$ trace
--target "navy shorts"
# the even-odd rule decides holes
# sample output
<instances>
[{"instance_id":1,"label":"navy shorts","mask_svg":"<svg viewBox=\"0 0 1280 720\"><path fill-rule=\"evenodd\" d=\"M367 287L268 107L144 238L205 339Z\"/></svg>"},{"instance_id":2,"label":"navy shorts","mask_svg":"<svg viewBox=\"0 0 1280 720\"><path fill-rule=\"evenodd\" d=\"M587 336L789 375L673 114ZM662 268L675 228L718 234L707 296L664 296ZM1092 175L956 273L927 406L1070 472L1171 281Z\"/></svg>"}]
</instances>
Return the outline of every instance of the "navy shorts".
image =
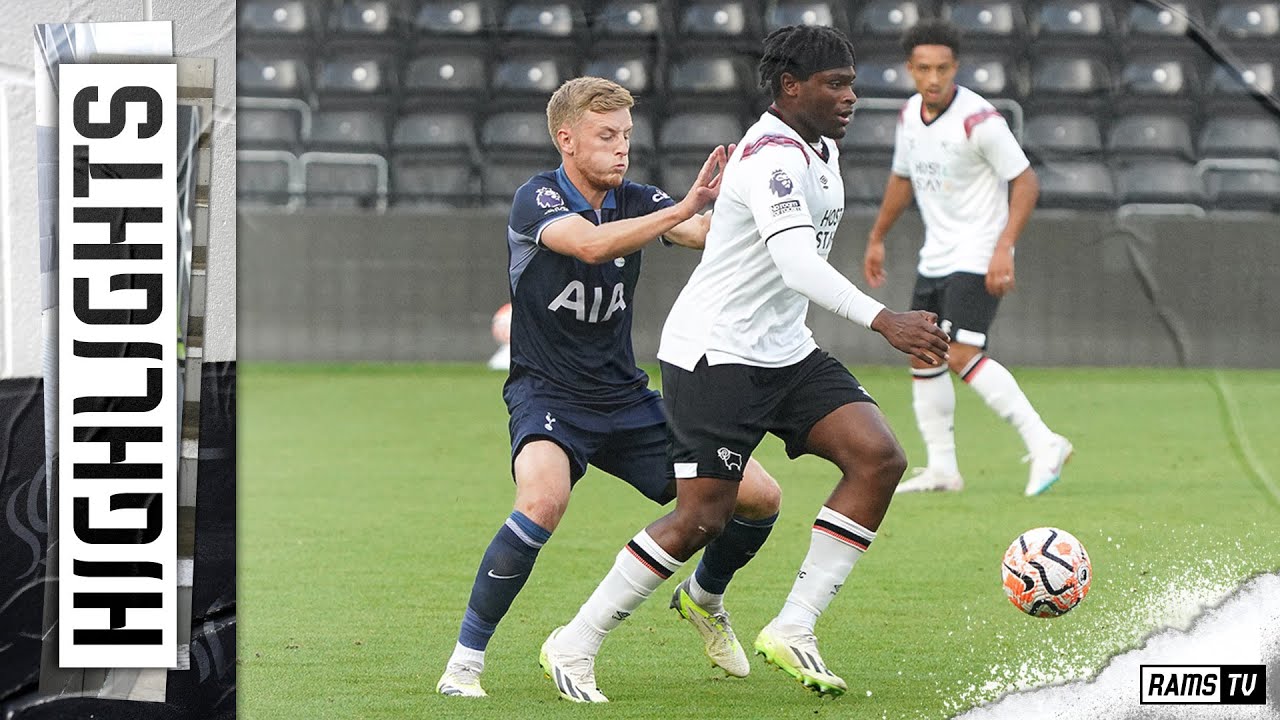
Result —
<instances>
[{"instance_id":1,"label":"navy shorts","mask_svg":"<svg viewBox=\"0 0 1280 720\"><path fill-rule=\"evenodd\" d=\"M988 333L1001 299L987 292L985 284L986 275L958 272L943 277L933 278L918 275L913 292L910 309L930 311L938 315L941 328L956 342L985 349L988 344Z\"/></svg>"},{"instance_id":2,"label":"navy shorts","mask_svg":"<svg viewBox=\"0 0 1280 720\"><path fill-rule=\"evenodd\" d=\"M561 447L570 460L570 482L575 484L591 465L630 484L647 497L662 505L674 499L674 485L667 476L667 426L661 396L649 388L639 388L632 394L616 401L603 402L594 398L575 398L536 377L527 375L507 383L504 393L510 415L511 454L512 462L526 443L537 440L549 440Z\"/></svg>"},{"instance_id":3,"label":"navy shorts","mask_svg":"<svg viewBox=\"0 0 1280 720\"><path fill-rule=\"evenodd\" d=\"M671 435L668 476L676 478L711 477L740 482L746 462L768 431L784 441L788 456L794 459L808 452L807 437L814 426L833 411L851 402L875 402L846 367L824 351L817 349L795 365L775 368L732 364L709 365L704 356L692 372L662 361L661 368Z\"/></svg>"}]
</instances>

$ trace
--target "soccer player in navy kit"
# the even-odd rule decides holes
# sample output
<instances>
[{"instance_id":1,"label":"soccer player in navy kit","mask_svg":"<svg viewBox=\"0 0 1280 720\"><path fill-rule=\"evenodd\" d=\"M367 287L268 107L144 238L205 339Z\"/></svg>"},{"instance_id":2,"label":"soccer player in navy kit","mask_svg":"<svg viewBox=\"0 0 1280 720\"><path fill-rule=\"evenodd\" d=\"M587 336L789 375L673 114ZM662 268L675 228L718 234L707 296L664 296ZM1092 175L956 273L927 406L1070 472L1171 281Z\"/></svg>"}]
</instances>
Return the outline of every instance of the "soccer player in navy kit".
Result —
<instances>
[{"instance_id":1,"label":"soccer player in navy kit","mask_svg":"<svg viewBox=\"0 0 1280 720\"><path fill-rule=\"evenodd\" d=\"M587 77L568 81L553 94L547 109L549 131L563 157L562 167L533 177L515 193L507 235L512 302L511 371L503 392L509 411L516 498L513 511L498 531L481 561L455 648L436 690L448 696L484 697L479 680L487 644L532 570L536 557L564 514L572 487L591 464L627 482L653 501L664 504L675 498L675 483L667 478L667 429L660 396L648 388L648 376L636 367L631 339L632 309L644 246L661 235L674 244L702 248L710 218L697 212L717 197L727 149L715 148L685 198L677 203L657 187L625 181L633 101L628 91L608 80ZM781 490L758 464L750 462L733 521L706 552L679 612L702 634L708 654L730 674L745 675L750 668L720 602L729 579L763 544L777 514Z\"/></svg>"}]
</instances>

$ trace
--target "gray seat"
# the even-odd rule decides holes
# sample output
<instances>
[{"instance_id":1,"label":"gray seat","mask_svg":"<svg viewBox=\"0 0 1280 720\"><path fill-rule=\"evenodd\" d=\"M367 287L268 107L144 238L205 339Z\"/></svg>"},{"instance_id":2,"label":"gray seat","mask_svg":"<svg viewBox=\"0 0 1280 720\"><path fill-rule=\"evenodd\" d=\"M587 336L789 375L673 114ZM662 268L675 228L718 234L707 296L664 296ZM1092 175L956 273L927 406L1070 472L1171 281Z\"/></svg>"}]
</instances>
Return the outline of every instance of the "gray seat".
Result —
<instances>
[{"instance_id":1,"label":"gray seat","mask_svg":"<svg viewBox=\"0 0 1280 720\"><path fill-rule=\"evenodd\" d=\"M1107 140L1107 150L1113 154L1162 156L1179 158L1192 161L1196 158L1190 129L1184 118L1164 115L1140 114L1119 118L1111 126Z\"/></svg>"},{"instance_id":2,"label":"gray seat","mask_svg":"<svg viewBox=\"0 0 1280 720\"><path fill-rule=\"evenodd\" d=\"M1215 66L1210 77L1209 90L1211 94L1222 96L1247 96L1254 92L1266 94L1276 92L1280 87L1277 83L1277 62L1269 60L1245 60L1238 68L1220 64Z\"/></svg>"},{"instance_id":3,"label":"gray seat","mask_svg":"<svg viewBox=\"0 0 1280 720\"><path fill-rule=\"evenodd\" d=\"M1191 163L1177 160L1136 160L1118 163L1115 173L1117 194L1121 203L1152 203L1163 204L1178 203L1201 204L1204 199L1204 185Z\"/></svg>"},{"instance_id":4,"label":"gray seat","mask_svg":"<svg viewBox=\"0 0 1280 720\"><path fill-rule=\"evenodd\" d=\"M741 137L745 129L741 121L736 115L720 112L690 112L674 114L661 125L658 141L659 147L666 151L686 151L703 153L703 159L716 146L737 142Z\"/></svg>"},{"instance_id":5,"label":"gray seat","mask_svg":"<svg viewBox=\"0 0 1280 720\"><path fill-rule=\"evenodd\" d=\"M829 2L809 0L772 0L765 11L765 33L771 32L782 27L797 25L834 27L836 24L837 12Z\"/></svg>"},{"instance_id":6,"label":"gray seat","mask_svg":"<svg viewBox=\"0 0 1280 720\"><path fill-rule=\"evenodd\" d=\"M663 12L657 0L612 0L603 4L596 15L594 28L598 35L620 37L650 37L658 35L662 30Z\"/></svg>"},{"instance_id":7,"label":"gray seat","mask_svg":"<svg viewBox=\"0 0 1280 720\"><path fill-rule=\"evenodd\" d=\"M682 34L688 36L739 38L749 37L751 33L750 21L751 17L746 3L740 0L694 0L684 4L679 21L679 29Z\"/></svg>"},{"instance_id":8,"label":"gray seat","mask_svg":"<svg viewBox=\"0 0 1280 720\"><path fill-rule=\"evenodd\" d=\"M1256 169L1212 169L1207 172L1205 178L1207 193L1215 208L1231 210L1247 210L1273 213L1280 212L1280 170Z\"/></svg>"},{"instance_id":9,"label":"gray seat","mask_svg":"<svg viewBox=\"0 0 1280 720\"><path fill-rule=\"evenodd\" d=\"M486 120L481 131L481 146L487 153L496 150L521 150L544 151L552 147L545 114L536 112L516 112L497 113Z\"/></svg>"},{"instance_id":10,"label":"gray seat","mask_svg":"<svg viewBox=\"0 0 1280 720\"><path fill-rule=\"evenodd\" d=\"M988 42L992 40L1022 40L1027 33L1027 22L1021 3L1016 3L1009 0L957 0L944 7L943 16L966 36L975 38L982 42Z\"/></svg>"},{"instance_id":11,"label":"gray seat","mask_svg":"<svg viewBox=\"0 0 1280 720\"><path fill-rule=\"evenodd\" d=\"M1113 208L1116 203L1115 186L1111 172L1105 164L1097 161L1058 160L1039 163L1034 168L1041 187L1039 205L1044 207L1068 209L1094 209Z\"/></svg>"},{"instance_id":12,"label":"gray seat","mask_svg":"<svg viewBox=\"0 0 1280 720\"><path fill-rule=\"evenodd\" d=\"M305 201L308 206L362 208L373 208L383 200L379 186L379 165L372 159L353 157L347 162L328 160L306 163L304 173Z\"/></svg>"},{"instance_id":13,"label":"gray seat","mask_svg":"<svg viewBox=\"0 0 1280 720\"><path fill-rule=\"evenodd\" d=\"M868 209L878 207L882 199L890 172L891 160L889 155L856 155L841 156L841 176L847 205Z\"/></svg>"},{"instance_id":14,"label":"gray seat","mask_svg":"<svg viewBox=\"0 0 1280 720\"><path fill-rule=\"evenodd\" d=\"M1010 57L977 54L972 56L966 56L960 64L956 82L986 97L1008 97L1019 98L1026 94L1028 87L1026 72L1021 63Z\"/></svg>"},{"instance_id":15,"label":"gray seat","mask_svg":"<svg viewBox=\"0 0 1280 720\"><path fill-rule=\"evenodd\" d=\"M1120 89L1127 95L1167 97L1189 96L1196 92L1197 75L1194 66L1185 58L1152 56L1135 58L1128 61L1121 70Z\"/></svg>"},{"instance_id":16,"label":"gray seat","mask_svg":"<svg viewBox=\"0 0 1280 720\"><path fill-rule=\"evenodd\" d=\"M465 208L480 204L480 181L471 164L465 159L456 157L426 154L397 154L393 159L391 169L391 203L396 206Z\"/></svg>"},{"instance_id":17,"label":"gray seat","mask_svg":"<svg viewBox=\"0 0 1280 720\"><path fill-rule=\"evenodd\" d=\"M845 137L840 142L842 150L849 150L861 153L871 152L889 154L893 153L895 137L900 115L900 109L869 109L855 105L855 111Z\"/></svg>"},{"instance_id":18,"label":"gray seat","mask_svg":"<svg viewBox=\"0 0 1280 720\"><path fill-rule=\"evenodd\" d=\"M916 92L914 83L905 66L901 54L877 55L859 58L857 67L858 75L854 87L860 95L870 97L908 97Z\"/></svg>"},{"instance_id":19,"label":"gray seat","mask_svg":"<svg viewBox=\"0 0 1280 720\"><path fill-rule=\"evenodd\" d=\"M462 37L482 35L492 23L492 18L488 11L488 3L471 0L428 0L419 5L413 20L414 31L420 34L432 36L458 36Z\"/></svg>"},{"instance_id":20,"label":"gray seat","mask_svg":"<svg viewBox=\"0 0 1280 720\"><path fill-rule=\"evenodd\" d=\"M1048 0L1042 4L1032 23L1035 35L1039 38L1063 38L1104 40L1112 35L1114 27L1114 20L1111 4L1100 0Z\"/></svg>"},{"instance_id":21,"label":"gray seat","mask_svg":"<svg viewBox=\"0 0 1280 720\"><path fill-rule=\"evenodd\" d=\"M1207 120L1199 135L1200 154L1204 157L1233 158L1271 158L1280 159L1280 121L1270 117L1233 117L1215 116Z\"/></svg>"},{"instance_id":22,"label":"gray seat","mask_svg":"<svg viewBox=\"0 0 1280 720\"><path fill-rule=\"evenodd\" d=\"M386 59L366 56L346 56L321 60L317 77L317 91L324 94L368 96L386 93L396 84L391 64Z\"/></svg>"},{"instance_id":23,"label":"gray seat","mask_svg":"<svg viewBox=\"0 0 1280 720\"><path fill-rule=\"evenodd\" d=\"M341 37L346 36L373 39L394 40L397 31L393 7L389 0L343 0L331 7L328 26L331 37Z\"/></svg>"},{"instance_id":24,"label":"gray seat","mask_svg":"<svg viewBox=\"0 0 1280 720\"><path fill-rule=\"evenodd\" d=\"M727 95L737 95L743 92L748 70L738 58L721 56L683 58L672 63L670 73L668 87L672 94L686 96Z\"/></svg>"},{"instance_id":25,"label":"gray seat","mask_svg":"<svg viewBox=\"0 0 1280 720\"><path fill-rule=\"evenodd\" d=\"M308 145L309 149L348 152L373 153L382 153L386 151L388 134L387 119L379 112L347 110L345 111L325 111L313 115L310 139Z\"/></svg>"},{"instance_id":26,"label":"gray seat","mask_svg":"<svg viewBox=\"0 0 1280 720\"><path fill-rule=\"evenodd\" d=\"M502 162L490 162L483 164L481 173L482 198L484 203L509 208L516 190L534 175L557 167L560 161L559 156L551 153L545 155L522 157L514 157L504 158Z\"/></svg>"},{"instance_id":27,"label":"gray seat","mask_svg":"<svg viewBox=\"0 0 1280 720\"><path fill-rule=\"evenodd\" d=\"M1219 5L1215 21L1215 29L1220 36L1232 39L1247 39L1251 40L1280 39L1280 3L1252 0L1226 0Z\"/></svg>"},{"instance_id":28,"label":"gray seat","mask_svg":"<svg viewBox=\"0 0 1280 720\"><path fill-rule=\"evenodd\" d=\"M1126 22L1126 33L1131 40L1146 39L1173 38L1185 36L1192 26L1203 22L1198 6L1194 3L1185 2L1162 2L1160 6L1139 2L1131 3Z\"/></svg>"},{"instance_id":29,"label":"gray seat","mask_svg":"<svg viewBox=\"0 0 1280 720\"><path fill-rule=\"evenodd\" d=\"M305 60L294 57L266 57L255 55L244 55L237 60L237 91L241 94L251 96L272 96L305 97L310 93L310 74Z\"/></svg>"},{"instance_id":30,"label":"gray seat","mask_svg":"<svg viewBox=\"0 0 1280 720\"><path fill-rule=\"evenodd\" d=\"M1102 139L1098 122L1093 116L1077 114L1046 114L1034 116L1028 119L1024 128L1023 145L1030 152L1041 158L1060 158L1067 159L1083 156L1096 156L1102 152Z\"/></svg>"},{"instance_id":31,"label":"gray seat","mask_svg":"<svg viewBox=\"0 0 1280 720\"><path fill-rule=\"evenodd\" d=\"M1068 56L1058 56L1046 55L1038 58L1033 66L1031 85L1032 95L1046 97L1056 96L1076 98L1101 96L1110 93L1112 86L1111 72L1104 62L1094 57L1074 55Z\"/></svg>"},{"instance_id":32,"label":"gray seat","mask_svg":"<svg viewBox=\"0 0 1280 720\"><path fill-rule=\"evenodd\" d=\"M289 165L287 159L249 158L241 154L237 160L237 168L236 175L238 200L243 203L276 206L282 206L290 203L291 195Z\"/></svg>"},{"instance_id":33,"label":"gray seat","mask_svg":"<svg viewBox=\"0 0 1280 720\"><path fill-rule=\"evenodd\" d=\"M437 150L470 151L476 147L475 133L471 117L463 113L435 112L420 112L403 116L397 120L393 133L392 144L397 151L416 150Z\"/></svg>"},{"instance_id":34,"label":"gray seat","mask_svg":"<svg viewBox=\"0 0 1280 720\"><path fill-rule=\"evenodd\" d=\"M408 64L405 71L405 87L411 94L484 93L487 87L486 64L482 55L460 51L425 55L414 58Z\"/></svg>"},{"instance_id":35,"label":"gray seat","mask_svg":"<svg viewBox=\"0 0 1280 720\"><path fill-rule=\"evenodd\" d=\"M236 111L236 138L238 147L251 148L267 148L293 151L300 141L300 115L293 110L265 108L242 108Z\"/></svg>"},{"instance_id":36,"label":"gray seat","mask_svg":"<svg viewBox=\"0 0 1280 720\"><path fill-rule=\"evenodd\" d=\"M503 29L506 34L546 38L566 38L572 36L576 31L585 26L585 22L579 10L574 4L553 0L518 0L507 7L503 20Z\"/></svg>"},{"instance_id":37,"label":"gray seat","mask_svg":"<svg viewBox=\"0 0 1280 720\"><path fill-rule=\"evenodd\" d=\"M301 0L245 0L238 5L238 29L242 34L281 37L294 37L301 38L312 34L314 22L310 9L310 4Z\"/></svg>"},{"instance_id":38,"label":"gray seat","mask_svg":"<svg viewBox=\"0 0 1280 720\"><path fill-rule=\"evenodd\" d=\"M494 69L490 87L497 93L520 93L548 95L560 86L563 81L569 79L569 73L556 58L540 55L510 57L499 61Z\"/></svg>"},{"instance_id":39,"label":"gray seat","mask_svg":"<svg viewBox=\"0 0 1280 720\"><path fill-rule=\"evenodd\" d=\"M852 24L853 37L865 36L889 40L899 38L905 30L917 24L921 18L929 14L924 6L933 4L909 0L872 0L865 4Z\"/></svg>"},{"instance_id":40,"label":"gray seat","mask_svg":"<svg viewBox=\"0 0 1280 720\"><path fill-rule=\"evenodd\" d=\"M586 61L583 75L601 77L614 81L636 95L649 92L652 88L652 80L649 69L655 64L651 58L641 55L625 56L611 53Z\"/></svg>"}]
</instances>

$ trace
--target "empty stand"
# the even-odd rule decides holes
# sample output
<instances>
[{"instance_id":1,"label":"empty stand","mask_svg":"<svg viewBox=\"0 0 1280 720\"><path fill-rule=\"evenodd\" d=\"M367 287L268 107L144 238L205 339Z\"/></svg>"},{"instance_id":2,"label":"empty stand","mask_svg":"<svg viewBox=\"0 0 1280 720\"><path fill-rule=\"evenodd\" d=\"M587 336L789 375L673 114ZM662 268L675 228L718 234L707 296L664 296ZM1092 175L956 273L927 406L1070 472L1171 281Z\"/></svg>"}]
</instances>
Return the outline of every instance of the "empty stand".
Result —
<instances>
[{"instance_id":1,"label":"empty stand","mask_svg":"<svg viewBox=\"0 0 1280 720\"><path fill-rule=\"evenodd\" d=\"M1158 156L1195 161L1195 154L1190 127L1183 118L1175 116L1142 114L1118 118L1111 126L1107 140L1107 150L1115 156Z\"/></svg>"},{"instance_id":2,"label":"empty stand","mask_svg":"<svg viewBox=\"0 0 1280 720\"><path fill-rule=\"evenodd\" d=\"M1038 204L1042 207L1065 209L1092 210L1110 209L1116 206L1116 192L1112 174L1107 165L1099 161L1075 160L1054 160L1039 163L1034 166L1040 185L1041 191Z\"/></svg>"},{"instance_id":3,"label":"empty stand","mask_svg":"<svg viewBox=\"0 0 1280 720\"><path fill-rule=\"evenodd\" d=\"M1280 160L1280 119L1271 116L1237 117L1215 116L1208 119L1200 132L1198 144L1202 158L1269 158Z\"/></svg>"},{"instance_id":4,"label":"empty stand","mask_svg":"<svg viewBox=\"0 0 1280 720\"><path fill-rule=\"evenodd\" d=\"M311 135L307 144L308 149L377 154L385 153L388 147L388 121L382 113L364 110L324 111L313 115Z\"/></svg>"},{"instance_id":5,"label":"empty stand","mask_svg":"<svg viewBox=\"0 0 1280 720\"><path fill-rule=\"evenodd\" d=\"M1093 115L1079 114L1046 114L1034 116L1028 119L1024 130L1023 145L1027 152L1041 159L1065 159L1100 156L1103 149L1101 133L1097 119Z\"/></svg>"}]
</instances>

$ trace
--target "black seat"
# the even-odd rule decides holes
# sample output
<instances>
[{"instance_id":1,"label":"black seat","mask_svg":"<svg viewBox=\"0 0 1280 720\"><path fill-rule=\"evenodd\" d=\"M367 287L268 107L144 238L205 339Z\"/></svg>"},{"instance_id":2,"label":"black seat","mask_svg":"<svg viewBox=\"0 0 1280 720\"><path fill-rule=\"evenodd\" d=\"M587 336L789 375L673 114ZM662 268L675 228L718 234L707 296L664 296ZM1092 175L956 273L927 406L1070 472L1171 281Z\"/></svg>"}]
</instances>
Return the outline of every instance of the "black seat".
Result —
<instances>
[{"instance_id":1,"label":"black seat","mask_svg":"<svg viewBox=\"0 0 1280 720\"><path fill-rule=\"evenodd\" d=\"M1225 0L1219 5L1215 21L1215 27L1218 35L1229 39L1260 40L1280 39L1280 3L1254 0Z\"/></svg>"},{"instance_id":2,"label":"black seat","mask_svg":"<svg viewBox=\"0 0 1280 720\"><path fill-rule=\"evenodd\" d=\"M1079 55L1058 56L1046 55L1037 58L1032 68L1032 94L1043 98L1052 97L1068 97L1073 99L1096 98L1110 93L1112 88L1112 77L1108 66L1102 61L1094 57Z\"/></svg>"},{"instance_id":3,"label":"black seat","mask_svg":"<svg viewBox=\"0 0 1280 720\"><path fill-rule=\"evenodd\" d=\"M479 176L469 161L457 156L406 153L396 155L393 159L391 169L391 204L402 207L459 208L473 207L479 204L481 197Z\"/></svg>"},{"instance_id":4,"label":"black seat","mask_svg":"<svg viewBox=\"0 0 1280 720\"><path fill-rule=\"evenodd\" d=\"M362 41L380 41L390 43L396 42L399 38L400 29L396 22L395 8L390 0L342 0L332 6L329 13L328 30L330 40L347 38Z\"/></svg>"},{"instance_id":5,"label":"black seat","mask_svg":"<svg viewBox=\"0 0 1280 720\"><path fill-rule=\"evenodd\" d=\"M543 152L554 147L549 136L546 117L544 113L515 111L495 114L486 119L481 130L481 147L487 153L508 150Z\"/></svg>"},{"instance_id":6,"label":"black seat","mask_svg":"<svg viewBox=\"0 0 1280 720\"><path fill-rule=\"evenodd\" d=\"M1115 169L1117 194L1121 203L1154 203L1161 204L1178 203L1201 204L1204 199L1203 182L1191 163L1177 160L1142 160L1126 160L1118 162Z\"/></svg>"},{"instance_id":7,"label":"black seat","mask_svg":"<svg viewBox=\"0 0 1280 720\"><path fill-rule=\"evenodd\" d=\"M306 60L300 57L282 57L247 54L241 56L237 62L237 90L241 95L267 97L286 97L307 98L311 91L311 81Z\"/></svg>"},{"instance_id":8,"label":"black seat","mask_svg":"<svg viewBox=\"0 0 1280 720\"><path fill-rule=\"evenodd\" d=\"M405 68L404 90L412 98L440 101L445 97L455 97L472 100L482 99L487 93L488 84L486 66L486 59L483 55L461 49L446 51L421 55L410 60Z\"/></svg>"},{"instance_id":9,"label":"black seat","mask_svg":"<svg viewBox=\"0 0 1280 720\"><path fill-rule=\"evenodd\" d=\"M1255 92L1263 94L1274 93L1280 86L1276 81L1278 75L1277 68L1280 62L1263 59L1261 60L1245 60L1237 67L1220 64L1214 66L1209 83L1209 90L1211 94L1219 96L1228 96L1245 97Z\"/></svg>"},{"instance_id":10,"label":"black seat","mask_svg":"<svg viewBox=\"0 0 1280 720\"><path fill-rule=\"evenodd\" d=\"M320 60L317 74L316 93L324 98L358 98L363 102L390 99L390 94L397 84L393 64L388 58L368 55L346 55Z\"/></svg>"},{"instance_id":11,"label":"black seat","mask_svg":"<svg viewBox=\"0 0 1280 720\"><path fill-rule=\"evenodd\" d=\"M854 87L860 95L867 97L887 98L892 97L908 97L916 92L914 83L904 64L904 60L899 53L867 56L866 58L859 58L857 67L858 75Z\"/></svg>"},{"instance_id":12,"label":"black seat","mask_svg":"<svg viewBox=\"0 0 1280 720\"><path fill-rule=\"evenodd\" d=\"M1164 39L1185 37L1192 26L1204 23L1197 3L1182 1L1162 2L1158 5L1141 2L1134 2L1130 4L1125 24L1125 31L1128 41L1135 44Z\"/></svg>"},{"instance_id":13,"label":"black seat","mask_svg":"<svg viewBox=\"0 0 1280 720\"><path fill-rule=\"evenodd\" d=\"M1103 209L1115 207L1116 201L1115 187L1111 171L1105 164L1097 161L1067 160L1055 160L1038 163L1034 168L1041 188L1039 205L1043 207L1069 209Z\"/></svg>"},{"instance_id":14,"label":"black seat","mask_svg":"<svg viewBox=\"0 0 1280 720\"><path fill-rule=\"evenodd\" d=\"M522 55L508 56L498 59L494 67L490 87L495 95L526 94L545 96L551 93L572 76L568 61L561 57L538 53L531 53Z\"/></svg>"},{"instance_id":15,"label":"black seat","mask_svg":"<svg viewBox=\"0 0 1280 720\"><path fill-rule=\"evenodd\" d=\"M596 13L594 27L596 36L610 38L650 38L659 35L663 29L664 11L657 0L608 0Z\"/></svg>"},{"instance_id":16,"label":"black seat","mask_svg":"<svg viewBox=\"0 0 1280 720\"><path fill-rule=\"evenodd\" d=\"M428 151L453 151L468 154L474 151L477 147L472 117L466 113L425 111L404 115L398 119L393 130L392 145L397 152Z\"/></svg>"},{"instance_id":17,"label":"black seat","mask_svg":"<svg viewBox=\"0 0 1280 720\"><path fill-rule=\"evenodd\" d=\"M816 26L837 27L841 25L840 10L834 3L817 0L772 0L768 5L765 12L764 33L769 33L777 29L788 26Z\"/></svg>"},{"instance_id":18,"label":"black seat","mask_svg":"<svg viewBox=\"0 0 1280 720\"><path fill-rule=\"evenodd\" d=\"M867 155L850 153L848 156L841 154L841 177L843 182L846 205L866 209L877 208L881 202L890 172L891 156L884 154L871 154Z\"/></svg>"},{"instance_id":19,"label":"black seat","mask_svg":"<svg viewBox=\"0 0 1280 720\"><path fill-rule=\"evenodd\" d=\"M631 132L629 145L633 164L637 157L648 158L656 152L656 139L652 121L648 115L633 109L632 114L633 127Z\"/></svg>"},{"instance_id":20,"label":"black seat","mask_svg":"<svg viewBox=\"0 0 1280 720\"><path fill-rule=\"evenodd\" d=\"M1176 116L1140 114L1121 117L1114 121L1108 134L1107 147L1109 153L1120 155L1144 155L1168 157L1194 161L1195 155L1190 128L1184 119Z\"/></svg>"},{"instance_id":21,"label":"black seat","mask_svg":"<svg viewBox=\"0 0 1280 720\"><path fill-rule=\"evenodd\" d=\"M649 71L655 64L651 57L641 54L606 53L586 60L583 71L583 75L601 77L614 81L635 95L643 95L653 90L653 79Z\"/></svg>"},{"instance_id":22,"label":"black seat","mask_svg":"<svg viewBox=\"0 0 1280 720\"><path fill-rule=\"evenodd\" d=\"M840 142L842 150L851 150L860 154L870 152L885 154L892 154L894 147L896 132L902 108L872 109L855 105L855 111L845 136Z\"/></svg>"},{"instance_id":23,"label":"black seat","mask_svg":"<svg viewBox=\"0 0 1280 720\"><path fill-rule=\"evenodd\" d=\"M332 156L318 156L308 153L301 157L303 164L305 201L308 206L360 208L376 208L385 202L381 180L381 158L352 154L336 154Z\"/></svg>"},{"instance_id":24,"label":"black seat","mask_svg":"<svg viewBox=\"0 0 1280 720\"><path fill-rule=\"evenodd\" d=\"M258 37L269 38L276 41L294 39L309 41L315 30L314 6L302 0L245 0L239 3L237 29L241 36L247 39Z\"/></svg>"},{"instance_id":25,"label":"black seat","mask_svg":"<svg viewBox=\"0 0 1280 720\"><path fill-rule=\"evenodd\" d=\"M419 3L413 17L413 30L421 37L474 37L483 35L495 24L490 3L473 0L426 0Z\"/></svg>"},{"instance_id":26,"label":"black seat","mask_svg":"<svg viewBox=\"0 0 1280 720\"><path fill-rule=\"evenodd\" d=\"M515 191L535 174L556 168L560 162L559 154L552 152L540 155L520 156L503 158L502 162L487 162L482 166L481 177L481 188L483 202L488 205L509 208Z\"/></svg>"},{"instance_id":27,"label":"black seat","mask_svg":"<svg viewBox=\"0 0 1280 720\"><path fill-rule=\"evenodd\" d=\"M750 72L743 60L737 57L721 55L705 55L678 59L671 63L668 84L669 92L678 99L705 99L716 98L735 99L747 92Z\"/></svg>"},{"instance_id":28,"label":"black seat","mask_svg":"<svg viewBox=\"0 0 1280 720\"><path fill-rule=\"evenodd\" d=\"M311 133L308 148L312 150L365 153L385 153L388 145L388 124L384 115L378 112L355 110L325 111L313 115Z\"/></svg>"},{"instance_id":29,"label":"black seat","mask_svg":"<svg viewBox=\"0 0 1280 720\"><path fill-rule=\"evenodd\" d=\"M1032 29L1037 38L1043 39L1058 38L1067 38L1077 41L1106 41L1113 35L1115 23L1111 4L1102 0L1046 0L1040 7L1032 22Z\"/></svg>"},{"instance_id":30,"label":"black seat","mask_svg":"<svg viewBox=\"0 0 1280 720\"><path fill-rule=\"evenodd\" d=\"M714 37L733 40L748 40L759 34L755 26L758 10L754 3L749 3L744 0L691 0L682 4L678 24L680 34L687 37L702 38Z\"/></svg>"},{"instance_id":31,"label":"black seat","mask_svg":"<svg viewBox=\"0 0 1280 720\"><path fill-rule=\"evenodd\" d=\"M236 132L237 147L249 149L274 149L295 151L300 143L301 135L301 118L298 111L280 108L255 108L242 106L237 109L236 116L237 134Z\"/></svg>"},{"instance_id":32,"label":"black seat","mask_svg":"<svg viewBox=\"0 0 1280 720\"><path fill-rule=\"evenodd\" d=\"M1195 66L1189 58L1165 55L1148 55L1131 58L1122 67L1118 90L1129 96L1164 97L1164 98L1192 96L1198 92L1198 76Z\"/></svg>"},{"instance_id":33,"label":"black seat","mask_svg":"<svg viewBox=\"0 0 1280 720\"><path fill-rule=\"evenodd\" d=\"M852 38L863 36L874 40L895 41L900 38L904 31L918 23L920 19L929 15L926 6L933 4L912 0L872 0L864 5L852 23Z\"/></svg>"},{"instance_id":34,"label":"black seat","mask_svg":"<svg viewBox=\"0 0 1280 720\"><path fill-rule=\"evenodd\" d=\"M659 132L658 145L666 152L689 152L702 155L702 160L706 160L706 154L717 146L737 142L741 137L745 129L740 118L736 115L726 112L689 112L675 114L667 119L662 125Z\"/></svg>"},{"instance_id":35,"label":"black seat","mask_svg":"<svg viewBox=\"0 0 1280 720\"><path fill-rule=\"evenodd\" d=\"M1212 168L1207 171L1205 178L1207 193L1215 208L1230 210L1246 210L1272 213L1280 212L1280 169L1256 168Z\"/></svg>"},{"instance_id":36,"label":"black seat","mask_svg":"<svg viewBox=\"0 0 1280 720\"><path fill-rule=\"evenodd\" d=\"M1027 92L1029 83L1026 70L1020 61L1008 56L976 54L964 58L960 64L956 79L958 84L969 88L986 97L1022 98Z\"/></svg>"},{"instance_id":37,"label":"black seat","mask_svg":"<svg viewBox=\"0 0 1280 720\"><path fill-rule=\"evenodd\" d=\"M275 206L282 206L290 203L292 190L290 180L290 162L296 160L291 154L263 153L256 153L252 151L237 152L237 166L236 175L238 200L242 203Z\"/></svg>"},{"instance_id":38,"label":"black seat","mask_svg":"<svg viewBox=\"0 0 1280 720\"><path fill-rule=\"evenodd\" d=\"M1199 145L1201 157L1232 158L1271 158L1280 159L1280 120L1270 116L1236 117L1215 116L1208 119L1200 132Z\"/></svg>"},{"instance_id":39,"label":"black seat","mask_svg":"<svg viewBox=\"0 0 1280 720\"><path fill-rule=\"evenodd\" d=\"M1021 3L1016 3L1009 0L956 0L944 6L943 16L966 36L987 47L995 43L1008 45L1021 44L1027 35L1028 25Z\"/></svg>"},{"instance_id":40,"label":"black seat","mask_svg":"<svg viewBox=\"0 0 1280 720\"><path fill-rule=\"evenodd\" d=\"M535 38L570 38L585 30L585 20L581 9L574 3L557 0L517 0L507 6L502 22L503 32L509 36L521 36Z\"/></svg>"},{"instance_id":41,"label":"black seat","mask_svg":"<svg viewBox=\"0 0 1280 720\"><path fill-rule=\"evenodd\" d=\"M1042 159L1067 159L1100 155L1103 145L1099 126L1095 116L1080 114L1046 114L1034 116L1028 119L1024 128L1023 144L1028 152Z\"/></svg>"}]
</instances>

